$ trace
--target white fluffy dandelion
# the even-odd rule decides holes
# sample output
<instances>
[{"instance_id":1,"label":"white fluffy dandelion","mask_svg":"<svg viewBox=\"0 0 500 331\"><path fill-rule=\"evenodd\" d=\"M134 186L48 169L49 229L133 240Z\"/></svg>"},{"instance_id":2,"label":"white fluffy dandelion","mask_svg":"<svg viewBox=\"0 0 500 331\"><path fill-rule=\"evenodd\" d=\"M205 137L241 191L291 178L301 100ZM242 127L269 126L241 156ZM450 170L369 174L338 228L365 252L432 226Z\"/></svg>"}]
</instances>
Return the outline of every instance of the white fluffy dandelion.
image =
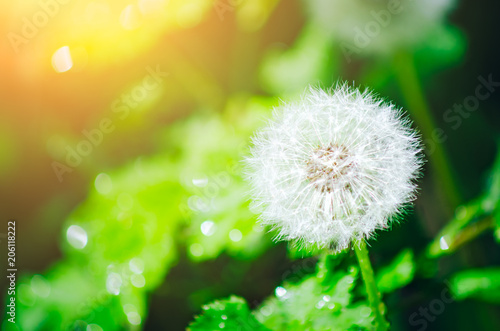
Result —
<instances>
[{"instance_id":1,"label":"white fluffy dandelion","mask_svg":"<svg viewBox=\"0 0 500 331\"><path fill-rule=\"evenodd\" d=\"M369 92L361 92L344 84L329 92L311 88L304 94L299 102L283 105L275 109L274 115L267 125L255 134L250 156L246 159L247 177L252 187L253 207L261 213L260 220L278 230L278 239L292 240L306 246L312 244L322 247L331 247L338 251L348 246L351 241L370 237L376 229L386 228L407 203L414 199L415 183L421 165L419 136L410 128L410 121L404 118L401 110L375 97Z\"/></svg>"}]
</instances>

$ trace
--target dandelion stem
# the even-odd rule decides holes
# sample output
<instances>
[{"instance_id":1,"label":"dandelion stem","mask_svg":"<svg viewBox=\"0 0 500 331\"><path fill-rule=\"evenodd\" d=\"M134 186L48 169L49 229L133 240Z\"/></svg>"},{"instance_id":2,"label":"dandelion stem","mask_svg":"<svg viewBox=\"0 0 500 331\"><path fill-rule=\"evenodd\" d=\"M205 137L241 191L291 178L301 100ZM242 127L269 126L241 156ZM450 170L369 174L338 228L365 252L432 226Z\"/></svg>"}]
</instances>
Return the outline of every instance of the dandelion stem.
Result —
<instances>
[{"instance_id":1,"label":"dandelion stem","mask_svg":"<svg viewBox=\"0 0 500 331\"><path fill-rule=\"evenodd\" d=\"M427 153L429 154L430 164L436 177L441 183L441 187L445 196L449 203L451 208L458 206L461 200L461 196L453 175L453 169L447 156L442 144L442 130L436 128L436 125L423 93L422 87L416 70L412 56L406 52L400 52L395 59L396 73L403 96L406 100L408 109L422 133L425 140L429 142L426 147L428 148Z\"/></svg>"},{"instance_id":2,"label":"dandelion stem","mask_svg":"<svg viewBox=\"0 0 500 331\"><path fill-rule=\"evenodd\" d=\"M370 261L367 247L364 240L360 240L359 242L353 243L365 285L369 303L372 309L372 311L375 317L374 321L375 323L375 330L380 331L389 330L389 325L384 316L386 310L385 305L382 300L381 294L377 287L372 266Z\"/></svg>"}]
</instances>

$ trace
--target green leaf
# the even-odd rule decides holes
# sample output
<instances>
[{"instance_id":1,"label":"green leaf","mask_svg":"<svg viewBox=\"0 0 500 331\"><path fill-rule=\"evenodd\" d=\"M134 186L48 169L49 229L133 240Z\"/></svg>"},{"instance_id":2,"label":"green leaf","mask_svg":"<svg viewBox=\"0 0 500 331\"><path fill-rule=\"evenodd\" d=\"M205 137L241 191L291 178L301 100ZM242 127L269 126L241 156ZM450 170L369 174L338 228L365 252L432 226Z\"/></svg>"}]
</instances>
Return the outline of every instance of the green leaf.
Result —
<instances>
[{"instance_id":1,"label":"green leaf","mask_svg":"<svg viewBox=\"0 0 500 331\"><path fill-rule=\"evenodd\" d=\"M426 253L429 258L435 258L445 254L450 254L456 250L462 243L465 238L473 236L474 237L486 230L490 230L491 226L495 228L494 233L498 242L500 242L500 148L488 179L485 193L464 205L460 206L456 209L455 216L440 232L428 247Z\"/></svg>"},{"instance_id":2,"label":"green leaf","mask_svg":"<svg viewBox=\"0 0 500 331\"><path fill-rule=\"evenodd\" d=\"M491 211L493 215L494 219L495 227L495 236L498 242L500 242L500 143L496 159L488 181L488 190L484 198L482 203L483 207L486 211Z\"/></svg>"},{"instance_id":3,"label":"green leaf","mask_svg":"<svg viewBox=\"0 0 500 331\"><path fill-rule=\"evenodd\" d=\"M457 273L453 276L450 282L450 287L455 299L460 300L472 298L494 303L500 303L500 268L491 268L487 269L468 270Z\"/></svg>"},{"instance_id":4,"label":"green leaf","mask_svg":"<svg viewBox=\"0 0 500 331\"><path fill-rule=\"evenodd\" d=\"M222 300L216 301L203 307L203 313L195 318L195 319L186 330L190 331L203 331L226 330L257 331L270 331L259 322L251 312L245 300L239 297L231 296L230 298Z\"/></svg>"},{"instance_id":5,"label":"green leaf","mask_svg":"<svg viewBox=\"0 0 500 331\"><path fill-rule=\"evenodd\" d=\"M295 285L287 284L276 288L275 296L268 299L256 312L257 319L272 330L285 331L313 330L317 331L336 330L344 330L354 327L358 329L371 328L373 319L370 307L363 301L353 302L353 292L358 276L358 267L350 266L347 271L342 269L331 271L341 263L339 257L326 256L318 265L316 274L308 276Z\"/></svg>"},{"instance_id":6,"label":"green leaf","mask_svg":"<svg viewBox=\"0 0 500 331\"><path fill-rule=\"evenodd\" d=\"M409 249L405 249L399 253L389 265L381 269L377 274L377 285L379 290L383 293L388 293L393 291L398 288L405 286L411 282L414 276L416 269L413 252Z\"/></svg>"}]
</instances>

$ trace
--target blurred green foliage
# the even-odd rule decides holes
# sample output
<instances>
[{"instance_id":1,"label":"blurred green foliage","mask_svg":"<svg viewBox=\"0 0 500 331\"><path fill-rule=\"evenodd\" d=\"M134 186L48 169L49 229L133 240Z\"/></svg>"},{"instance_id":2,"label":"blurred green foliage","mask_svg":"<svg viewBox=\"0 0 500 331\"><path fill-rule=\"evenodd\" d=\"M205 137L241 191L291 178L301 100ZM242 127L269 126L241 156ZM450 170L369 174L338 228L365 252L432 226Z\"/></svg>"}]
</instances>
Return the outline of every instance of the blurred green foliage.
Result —
<instances>
[{"instance_id":1,"label":"blurred green foliage","mask_svg":"<svg viewBox=\"0 0 500 331\"><path fill-rule=\"evenodd\" d=\"M370 329L373 321L370 308L365 302L355 298L353 293L355 286L359 285L358 269L355 265L339 266L344 256L324 256L318 264L316 272L303 278L296 284L288 283L276 288L275 296L269 298L249 316L248 307L241 298L233 298L223 301L218 301L203 308L203 314L195 319L189 330L212 330L223 329L231 323L235 323L232 329L238 329L234 326L240 326L245 330L315 330L324 331L329 330ZM221 328L221 315L224 320ZM258 324L257 320L263 324Z\"/></svg>"},{"instance_id":2,"label":"blurred green foliage","mask_svg":"<svg viewBox=\"0 0 500 331\"><path fill-rule=\"evenodd\" d=\"M461 271L453 276L450 282L451 289L455 299L459 300L463 300L467 298L472 298L494 303L500 303L500 268L485 268L485 269Z\"/></svg>"},{"instance_id":3,"label":"blurred green foliage","mask_svg":"<svg viewBox=\"0 0 500 331\"><path fill-rule=\"evenodd\" d=\"M263 253L273 241L257 223L255 215L249 211L245 185L241 177L240 157L247 147L250 134L258 123L259 114L267 112L273 101L265 98L235 99L224 115L208 114L190 118L171 127L163 138L165 152L148 158L142 157L120 169L98 175L87 199L69 216L62 241L66 258L49 270L46 275L26 275L20 284L24 290L20 298L20 324L22 329L54 330L71 328L80 323L103 322L102 327L107 330L120 330L125 325L140 325L147 312L146 295L160 285L171 267L178 259L178 247L186 247L190 258L196 261L214 258L224 252L243 258L253 258ZM45 283L47 290L41 297L32 285L35 278ZM101 321L104 314L112 314L113 320ZM78 290L68 296L72 287ZM248 110L237 108L242 106Z\"/></svg>"},{"instance_id":4,"label":"blurred green foliage","mask_svg":"<svg viewBox=\"0 0 500 331\"><path fill-rule=\"evenodd\" d=\"M404 249L398 254L390 264L378 271L377 276L377 288L383 293L391 292L410 283L413 279L416 267L414 259L414 255L412 251L408 249Z\"/></svg>"},{"instance_id":5,"label":"blurred green foliage","mask_svg":"<svg viewBox=\"0 0 500 331\"><path fill-rule=\"evenodd\" d=\"M221 330L225 329L232 330L264 331L269 330L260 323L257 320L250 311L248 306L244 299L233 296L225 300L216 301L203 307L203 314L197 317L195 321L186 329L192 331L211 330Z\"/></svg>"},{"instance_id":6,"label":"blurred green foliage","mask_svg":"<svg viewBox=\"0 0 500 331\"><path fill-rule=\"evenodd\" d=\"M500 149L496 157L493 167L488 175L487 184L484 193L477 198L467 203L460 206L456 209L455 216L441 231L432 243L428 247L427 256L431 258L435 258L445 254L453 253L456 249L468 241L474 238L490 228L495 228L495 235L498 242L500 239Z\"/></svg>"}]
</instances>

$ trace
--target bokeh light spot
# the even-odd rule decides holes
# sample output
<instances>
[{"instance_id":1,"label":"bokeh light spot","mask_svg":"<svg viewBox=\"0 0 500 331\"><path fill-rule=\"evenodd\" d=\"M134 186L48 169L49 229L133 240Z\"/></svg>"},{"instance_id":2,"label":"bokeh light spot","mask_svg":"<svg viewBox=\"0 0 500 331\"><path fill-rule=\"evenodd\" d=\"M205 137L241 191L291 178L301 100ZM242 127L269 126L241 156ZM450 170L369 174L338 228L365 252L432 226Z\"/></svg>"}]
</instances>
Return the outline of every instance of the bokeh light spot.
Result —
<instances>
[{"instance_id":1,"label":"bokeh light spot","mask_svg":"<svg viewBox=\"0 0 500 331\"><path fill-rule=\"evenodd\" d=\"M106 287L109 293L116 295L120 294L120 289L122 284L122 280L120 275L116 273L113 272L108 275L106 282Z\"/></svg>"},{"instance_id":2,"label":"bokeh light spot","mask_svg":"<svg viewBox=\"0 0 500 331\"><path fill-rule=\"evenodd\" d=\"M144 270L144 264L143 260L137 257L133 258L129 261L129 268L133 273L137 274L141 274Z\"/></svg>"},{"instance_id":3,"label":"bokeh light spot","mask_svg":"<svg viewBox=\"0 0 500 331\"><path fill-rule=\"evenodd\" d=\"M315 306L318 309L320 309L324 307L326 303L325 301L321 300L317 302Z\"/></svg>"},{"instance_id":4,"label":"bokeh light spot","mask_svg":"<svg viewBox=\"0 0 500 331\"><path fill-rule=\"evenodd\" d=\"M234 229L230 231L229 236L230 238L233 242L237 242L241 241L242 237L243 237L241 231L237 229Z\"/></svg>"},{"instance_id":5,"label":"bokeh light spot","mask_svg":"<svg viewBox=\"0 0 500 331\"><path fill-rule=\"evenodd\" d=\"M142 23L142 15L137 6L130 4L124 8L120 15L120 22L123 28L127 30L133 30L138 28Z\"/></svg>"},{"instance_id":6,"label":"bokeh light spot","mask_svg":"<svg viewBox=\"0 0 500 331\"><path fill-rule=\"evenodd\" d=\"M139 274L132 274L130 280L132 284L132 285L138 288L141 288L145 286L145 278L143 275Z\"/></svg>"},{"instance_id":7,"label":"bokeh light spot","mask_svg":"<svg viewBox=\"0 0 500 331\"><path fill-rule=\"evenodd\" d=\"M96 177L95 182L95 187L98 192L104 195L110 193L112 189L112 181L108 174L102 173L101 173Z\"/></svg>"},{"instance_id":8,"label":"bokeh light spot","mask_svg":"<svg viewBox=\"0 0 500 331\"><path fill-rule=\"evenodd\" d=\"M449 246L447 242L446 241L445 237L443 237L445 236L441 237L439 242L440 246L441 249L444 250L448 250L449 248Z\"/></svg>"},{"instance_id":9,"label":"bokeh light spot","mask_svg":"<svg viewBox=\"0 0 500 331\"><path fill-rule=\"evenodd\" d=\"M68 229L66 235L67 235L67 239L70 245L77 249L82 249L86 246L88 241L88 237L86 232L84 229L77 225L71 225Z\"/></svg>"},{"instance_id":10,"label":"bokeh light spot","mask_svg":"<svg viewBox=\"0 0 500 331\"><path fill-rule=\"evenodd\" d=\"M28 306L32 306L35 304L36 300L35 294L31 286L26 284L22 284L18 286L18 290L17 297L20 302L24 305Z\"/></svg>"},{"instance_id":11,"label":"bokeh light spot","mask_svg":"<svg viewBox=\"0 0 500 331\"><path fill-rule=\"evenodd\" d=\"M70 50L68 46L64 46L55 51L52 57L52 65L55 71L59 73L65 72L69 70L73 67L73 61L71 55Z\"/></svg>"},{"instance_id":12,"label":"bokeh light spot","mask_svg":"<svg viewBox=\"0 0 500 331\"><path fill-rule=\"evenodd\" d=\"M192 181L193 185L197 186L198 187L204 187L206 186L208 182L208 178L204 175L197 178L193 178Z\"/></svg>"},{"instance_id":13,"label":"bokeh light spot","mask_svg":"<svg viewBox=\"0 0 500 331\"><path fill-rule=\"evenodd\" d=\"M86 329L86 331L103 331L103 330L99 325L95 324L89 324Z\"/></svg>"},{"instance_id":14,"label":"bokeh light spot","mask_svg":"<svg viewBox=\"0 0 500 331\"><path fill-rule=\"evenodd\" d=\"M209 220L203 222L200 227L201 228L201 232L206 236L210 236L214 234L216 230L216 225L213 221Z\"/></svg>"},{"instance_id":15,"label":"bokeh light spot","mask_svg":"<svg viewBox=\"0 0 500 331\"><path fill-rule=\"evenodd\" d=\"M193 3L187 3L181 7L177 12L177 21L178 25L184 28L191 28L199 24L202 18L203 14L201 7L197 4Z\"/></svg>"},{"instance_id":16,"label":"bokeh light spot","mask_svg":"<svg viewBox=\"0 0 500 331\"><path fill-rule=\"evenodd\" d=\"M278 298L281 298L285 296L287 292L287 290L286 289L280 286L279 286L275 289L275 293Z\"/></svg>"},{"instance_id":17,"label":"bokeh light spot","mask_svg":"<svg viewBox=\"0 0 500 331\"><path fill-rule=\"evenodd\" d=\"M270 316L272 313L272 308L270 307L265 306L260 309L260 313L265 316Z\"/></svg>"},{"instance_id":18,"label":"bokeh light spot","mask_svg":"<svg viewBox=\"0 0 500 331\"><path fill-rule=\"evenodd\" d=\"M140 315L136 312L131 312L127 313L127 318L130 324L134 325L138 325L141 324L141 319Z\"/></svg>"},{"instance_id":19,"label":"bokeh light spot","mask_svg":"<svg viewBox=\"0 0 500 331\"><path fill-rule=\"evenodd\" d=\"M46 298L49 296L51 289L49 282L42 276L40 275L34 275L31 280L31 288L33 292L37 295L41 297Z\"/></svg>"},{"instance_id":20,"label":"bokeh light spot","mask_svg":"<svg viewBox=\"0 0 500 331\"><path fill-rule=\"evenodd\" d=\"M203 255L204 250L202 245L198 243L195 243L190 246L190 252L193 256L198 257L202 255Z\"/></svg>"}]
</instances>

